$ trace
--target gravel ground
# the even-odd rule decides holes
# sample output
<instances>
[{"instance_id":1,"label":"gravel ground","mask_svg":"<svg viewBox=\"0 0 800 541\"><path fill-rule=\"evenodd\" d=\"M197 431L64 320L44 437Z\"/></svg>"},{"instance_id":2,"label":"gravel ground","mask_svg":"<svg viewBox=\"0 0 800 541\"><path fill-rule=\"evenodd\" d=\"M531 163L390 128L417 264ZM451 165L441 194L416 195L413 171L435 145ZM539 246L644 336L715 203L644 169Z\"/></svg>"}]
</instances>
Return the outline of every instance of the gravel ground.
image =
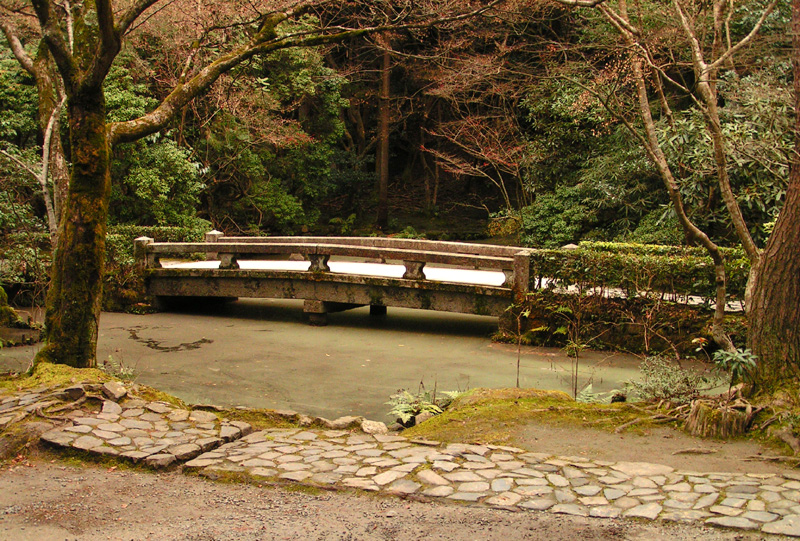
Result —
<instances>
[{"instance_id":1,"label":"gravel ground","mask_svg":"<svg viewBox=\"0 0 800 541\"><path fill-rule=\"evenodd\" d=\"M213 481L176 472L158 473L110 468L89 464L74 466L45 455L21 461L0 471L0 539L16 540L183 540L187 541L300 539L307 540L548 540L564 539L607 540L746 540L765 539L762 535L659 522L579 518L545 513L515 512L463 505L416 501L347 492L310 491L289 486L259 486Z\"/></svg>"}]
</instances>

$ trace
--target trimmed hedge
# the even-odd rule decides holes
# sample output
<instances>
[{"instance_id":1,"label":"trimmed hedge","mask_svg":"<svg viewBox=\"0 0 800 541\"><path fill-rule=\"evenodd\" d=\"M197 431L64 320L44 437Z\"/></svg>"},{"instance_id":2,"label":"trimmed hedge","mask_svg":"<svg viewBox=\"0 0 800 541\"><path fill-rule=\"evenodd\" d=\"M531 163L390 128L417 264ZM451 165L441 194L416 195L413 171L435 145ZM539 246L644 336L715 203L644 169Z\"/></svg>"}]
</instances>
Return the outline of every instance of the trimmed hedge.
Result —
<instances>
[{"instance_id":1,"label":"trimmed hedge","mask_svg":"<svg viewBox=\"0 0 800 541\"><path fill-rule=\"evenodd\" d=\"M618 243L595 243L583 242L577 249L535 250L531 257L531 286L534 290L544 278L548 279L547 287L568 287L577 285L606 292L611 289L620 289L630 298L639 292L648 291L660 293L673 300L690 295L700 297L707 301L713 301L716 295L713 261L702 249ZM743 298L749 271L749 263L741 249L724 249L727 283L728 298Z\"/></svg>"}]
</instances>

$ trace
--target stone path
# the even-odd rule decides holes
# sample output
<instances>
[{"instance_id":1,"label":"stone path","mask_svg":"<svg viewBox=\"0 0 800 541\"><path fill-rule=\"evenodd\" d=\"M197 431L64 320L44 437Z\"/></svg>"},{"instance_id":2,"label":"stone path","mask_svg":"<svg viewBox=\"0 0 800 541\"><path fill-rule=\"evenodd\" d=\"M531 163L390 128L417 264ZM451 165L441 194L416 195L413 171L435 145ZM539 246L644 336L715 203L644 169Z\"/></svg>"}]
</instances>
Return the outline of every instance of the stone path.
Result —
<instances>
[{"instance_id":1,"label":"stone path","mask_svg":"<svg viewBox=\"0 0 800 541\"><path fill-rule=\"evenodd\" d=\"M350 433L346 431L292 430L273 429L256 432L205 453L186 463L184 467L211 476L225 472L249 476L257 480L274 478L314 485L347 487L391 494L415 494L438 499L481 503L494 506L605 518L625 517L686 522L703 522L710 525L788 535L800 536L800 474L773 475L684 472L662 465L642 463L593 461L577 457L558 457L505 446L420 442L392 435Z\"/></svg>"},{"instance_id":2,"label":"stone path","mask_svg":"<svg viewBox=\"0 0 800 541\"><path fill-rule=\"evenodd\" d=\"M157 468L184 462L183 469L214 478L230 474L259 481L280 481L421 497L445 501L465 502L506 508L605 518L630 518L687 522L800 537L800 473L768 474L742 474L677 471L669 466L646 463L594 461L579 457L559 457L506 446L455 444L413 440L387 433L383 424L346 417L335 421L306 419L331 426L349 427L360 422L361 430L327 429L272 429L253 432L250 424L222 419L212 412L180 409L168 404L125 397L125 389L108 384L100 389L106 398L100 411L77 408L65 415L65 424L44 434L41 439L53 445L140 461ZM53 396L79 397L84 387L0 399L0 426L15 413L53 402Z\"/></svg>"}]
</instances>

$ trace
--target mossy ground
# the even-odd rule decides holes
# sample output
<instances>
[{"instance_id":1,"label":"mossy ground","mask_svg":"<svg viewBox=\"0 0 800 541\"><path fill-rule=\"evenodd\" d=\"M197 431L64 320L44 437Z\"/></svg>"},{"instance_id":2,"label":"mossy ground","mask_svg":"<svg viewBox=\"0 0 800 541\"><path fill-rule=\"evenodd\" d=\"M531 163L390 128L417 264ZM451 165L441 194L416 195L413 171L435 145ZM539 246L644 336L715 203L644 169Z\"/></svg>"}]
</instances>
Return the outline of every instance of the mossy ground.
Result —
<instances>
[{"instance_id":1,"label":"mossy ground","mask_svg":"<svg viewBox=\"0 0 800 541\"><path fill-rule=\"evenodd\" d=\"M0 389L10 392L16 392L46 387L63 387L83 382L102 383L113 379L110 375L98 369L77 369L66 365L47 363L38 363L28 374L12 375L0 377Z\"/></svg>"},{"instance_id":2,"label":"mossy ground","mask_svg":"<svg viewBox=\"0 0 800 541\"><path fill-rule=\"evenodd\" d=\"M227 409L222 411L223 416L231 420L247 422L256 430L274 428L295 428L299 426L298 424L277 413L273 410L265 409Z\"/></svg>"},{"instance_id":3,"label":"mossy ground","mask_svg":"<svg viewBox=\"0 0 800 541\"><path fill-rule=\"evenodd\" d=\"M515 433L529 423L580 424L603 430L612 431L619 426L639 418L631 430L642 430L654 424L650 419L653 414L628 403L604 404L589 404L576 402L562 391L548 391L532 389L484 389L478 388L457 399L444 413L430 419L424 423L403 432L404 436L448 442L472 442L513 445L515 441Z\"/></svg>"}]
</instances>

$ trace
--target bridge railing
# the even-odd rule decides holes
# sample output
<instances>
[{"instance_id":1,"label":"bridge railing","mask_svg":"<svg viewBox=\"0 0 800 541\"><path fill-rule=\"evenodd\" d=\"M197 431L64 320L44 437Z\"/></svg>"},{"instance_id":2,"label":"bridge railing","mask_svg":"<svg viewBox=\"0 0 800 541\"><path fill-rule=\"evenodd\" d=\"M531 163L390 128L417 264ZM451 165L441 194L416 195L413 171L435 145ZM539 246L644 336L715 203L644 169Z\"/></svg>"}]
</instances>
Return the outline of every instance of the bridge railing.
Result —
<instances>
[{"instance_id":1,"label":"bridge railing","mask_svg":"<svg viewBox=\"0 0 800 541\"><path fill-rule=\"evenodd\" d=\"M207 260L220 260L219 269L239 269L238 261L268 256L299 254L310 262L309 272L331 272L328 263L333 256L396 261L402 262L405 267L403 278L410 280L425 280L424 267L429 263L460 268L498 270L503 272L505 279L501 287L511 288L516 296L528 292L530 267L530 251L517 247L407 239L360 237L226 237L215 231L206 234L206 242L181 243L171 242L156 242L147 236L135 239L135 253L141 269L161 268L160 259L186 257L192 254L205 254Z\"/></svg>"}]
</instances>

